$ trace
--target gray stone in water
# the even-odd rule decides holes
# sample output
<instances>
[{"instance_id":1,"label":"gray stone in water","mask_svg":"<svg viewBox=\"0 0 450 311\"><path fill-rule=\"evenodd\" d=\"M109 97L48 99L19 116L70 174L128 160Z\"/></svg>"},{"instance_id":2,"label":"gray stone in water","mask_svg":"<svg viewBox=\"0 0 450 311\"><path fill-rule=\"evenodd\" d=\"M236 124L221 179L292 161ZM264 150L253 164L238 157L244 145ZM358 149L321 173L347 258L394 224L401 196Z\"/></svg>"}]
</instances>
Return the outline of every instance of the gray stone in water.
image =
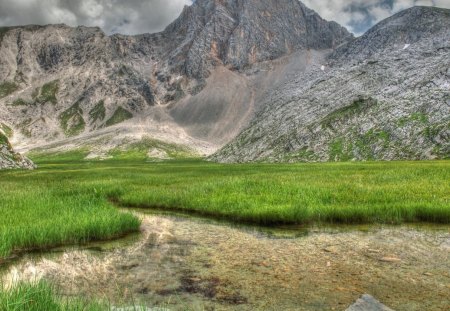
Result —
<instances>
[{"instance_id":1,"label":"gray stone in water","mask_svg":"<svg viewBox=\"0 0 450 311\"><path fill-rule=\"evenodd\" d=\"M139 306L136 306L132 307L120 307L122 308L117 307L113 307L109 310L112 311L170 311L170 309L157 307L151 307Z\"/></svg>"},{"instance_id":2,"label":"gray stone in water","mask_svg":"<svg viewBox=\"0 0 450 311\"><path fill-rule=\"evenodd\" d=\"M371 295L365 294L364 294L352 305L345 311L349 311L394 311L393 310L387 307L378 301L373 297Z\"/></svg>"}]
</instances>

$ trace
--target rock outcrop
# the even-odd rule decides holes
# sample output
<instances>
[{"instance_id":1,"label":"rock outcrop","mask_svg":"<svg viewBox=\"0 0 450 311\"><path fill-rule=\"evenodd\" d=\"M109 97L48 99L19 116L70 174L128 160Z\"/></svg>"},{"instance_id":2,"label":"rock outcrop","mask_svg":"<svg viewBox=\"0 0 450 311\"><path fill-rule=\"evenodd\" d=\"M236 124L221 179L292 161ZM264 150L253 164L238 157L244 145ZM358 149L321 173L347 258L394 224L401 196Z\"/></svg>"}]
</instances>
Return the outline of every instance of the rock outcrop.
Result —
<instances>
[{"instance_id":1,"label":"rock outcrop","mask_svg":"<svg viewBox=\"0 0 450 311\"><path fill-rule=\"evenodd\" d=\"M450 31L450 10L427 7L415 7L399 13L378 24L361 37L337 48L328 58L326 63L310 66L309 70L296 75L291 81L268 94L262 110L238 137L213 156L213 160L228 162L267 161L271 162L294 161L331 161L425 159L448 158L450 154Z\"/></svg>"},{"instance_id":2,"label":"rock outcrop","mask_svg":"<svg viewBox=\"0 0 450 311\"><path fill-rule=\"evenodd\" d=\"M33 162L27 158L14 151L5 134L0 130L0 170L5 169L32 169L36 168Z\"/></svg>"},{"instance_id":3,"label":"rock outcrop","mask_svg":"<svg viewBox=\"0 0 450 311\"><path fill-rule=\"evenodd\" d=\"M349 311L394 311L393 310L387 307L370 295L366 294L364 294L351 306L345 311Z\"/></svg>"}]
</instances>

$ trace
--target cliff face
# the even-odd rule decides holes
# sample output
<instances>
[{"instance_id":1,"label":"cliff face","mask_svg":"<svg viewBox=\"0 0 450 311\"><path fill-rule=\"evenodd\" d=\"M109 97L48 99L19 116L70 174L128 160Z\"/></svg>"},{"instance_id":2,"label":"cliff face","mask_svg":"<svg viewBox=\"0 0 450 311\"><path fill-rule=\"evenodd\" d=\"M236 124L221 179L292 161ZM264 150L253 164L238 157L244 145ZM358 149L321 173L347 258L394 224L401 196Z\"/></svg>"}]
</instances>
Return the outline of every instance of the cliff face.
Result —
<instances>
[{"instance_id":1,"label":"cliff face","mask_svg":"<svg viewBox=\"0 0 450 311\"><path fill-rule=\"evenodd\" d=\"M182 42L170 57L171 62L178 63L188 76L200 78L208 76L212 68L218 64L223 64L233 69L241 70L250 65L261 61L272 60L291 53L296 50L317 49L331 49L351 39L352 35L347 30L336 23L323 20L318 14L306 7L297 0L200 0L190 7L186 7L180 18L168 27L164 33L168 37L183 37Z\"/></svg>"},{"instance_id":2,"label":"cliff face","mask_svg":"<svg viewBox=\"0 0 450 311\"><path fill-rule=\"evenodd\" d=\"M450 10L425 7L416 7L400 13L378 24L363 36L337 48L328 59L328 64L297 75L290 81L273 92L267 98L263 109L237 138L213 156L213 160L229 162L264 161L330 161L420 159L448 158L450 154L450 31Z\"/></svg>"}]
</instances>

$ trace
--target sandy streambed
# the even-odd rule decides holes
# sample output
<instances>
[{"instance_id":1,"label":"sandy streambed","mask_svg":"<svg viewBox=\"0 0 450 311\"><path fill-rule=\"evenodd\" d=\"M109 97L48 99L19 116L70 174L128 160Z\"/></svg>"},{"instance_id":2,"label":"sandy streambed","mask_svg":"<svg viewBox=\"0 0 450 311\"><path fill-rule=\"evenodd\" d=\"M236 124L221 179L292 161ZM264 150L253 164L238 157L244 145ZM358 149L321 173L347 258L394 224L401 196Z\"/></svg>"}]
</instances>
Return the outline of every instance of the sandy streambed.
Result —
<instances>
[{"instance_id":1,"label":"sandy streambed","mask_svg":"<svg viewBox=\"0 0 450 311\"><path fill-rule=\"evenodd\" d=\"M3 268L3 281L9 283L19 280L45 279L56 285L64 295L107 299L118 305L125 305L131 301L143 303L148 306L163 306L171 310L344 310L363 293L369 293L394 310L449 310L450 303L450 226L407 226L334 227L280 230L273 230L249 227L233 227L228 224L193 218L143 214L142 234L115 243L93 244L83 248L65 248L42 254L30 254Z\"/></svg>"}]
</instances>

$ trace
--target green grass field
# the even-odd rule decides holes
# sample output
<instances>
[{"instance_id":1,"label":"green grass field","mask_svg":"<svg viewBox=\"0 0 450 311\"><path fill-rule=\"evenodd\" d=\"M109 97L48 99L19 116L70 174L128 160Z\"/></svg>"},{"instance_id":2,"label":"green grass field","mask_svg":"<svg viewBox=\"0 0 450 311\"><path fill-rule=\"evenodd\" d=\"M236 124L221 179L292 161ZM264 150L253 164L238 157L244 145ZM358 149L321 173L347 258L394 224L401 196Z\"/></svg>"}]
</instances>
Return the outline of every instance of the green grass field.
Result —
<instances>
[{"instance_id":1,"label":"green grass field","mask_svg":"<svg viewBox=\"0 0 450 311\"><path fill-rule=\"evenodd\" d=\"M91 162L76 160L76 153L54 158L49 162L38 160L39 169L32 171L0 171L0 259L17 252L66 244L113 238L138 229L140 224L137 218L129 213L120 212L114 204L125 207L155 208L193 213L236 221L265 225L323 223L387 223L420 222L450 223L450 161L422 162L336 163L316 164L245 164L227 165L210 163L199 160L183 160L155 163L133 160Z\"/></svg>"}]
</instances>

